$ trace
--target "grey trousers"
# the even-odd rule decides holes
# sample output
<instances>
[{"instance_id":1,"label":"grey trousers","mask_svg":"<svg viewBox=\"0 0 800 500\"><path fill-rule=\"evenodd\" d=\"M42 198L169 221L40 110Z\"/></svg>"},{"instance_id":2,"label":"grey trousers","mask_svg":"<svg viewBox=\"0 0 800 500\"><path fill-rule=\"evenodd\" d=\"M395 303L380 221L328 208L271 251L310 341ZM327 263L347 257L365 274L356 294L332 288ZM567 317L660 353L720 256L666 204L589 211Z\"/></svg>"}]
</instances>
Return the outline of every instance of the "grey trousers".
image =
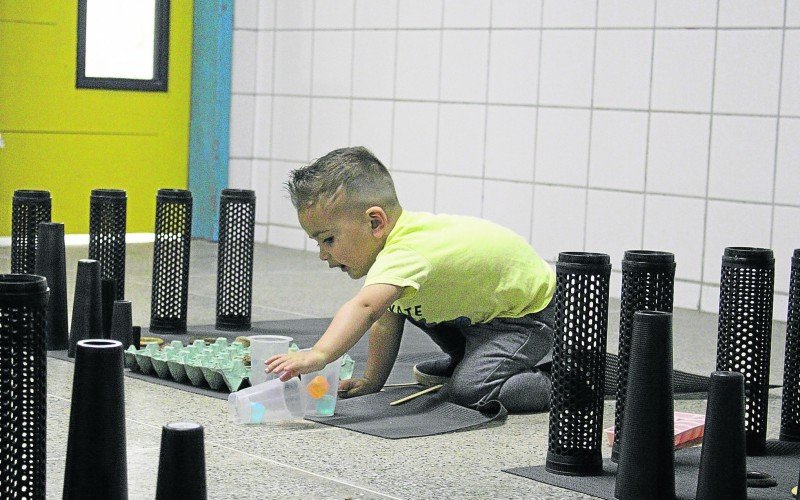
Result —
<instances>
[{"instance_id":1,"label":"grey trousers","mask_svg":"<svg viewBox=\"0 0 800 500\"><path fill-rule=\"evenodd\" d=\"M499 401L511 411L540 411L548 409L551 384L549 374L552 357L554 326L554 303L552 302L542 311L518 318L496 318L487 323L459 326L444 324L430 326L411 321L428 334L434 342L457 363L451 379L443 389L451 401L461 405L478 409L493 401Z\"/></svg>"}]
</instances>

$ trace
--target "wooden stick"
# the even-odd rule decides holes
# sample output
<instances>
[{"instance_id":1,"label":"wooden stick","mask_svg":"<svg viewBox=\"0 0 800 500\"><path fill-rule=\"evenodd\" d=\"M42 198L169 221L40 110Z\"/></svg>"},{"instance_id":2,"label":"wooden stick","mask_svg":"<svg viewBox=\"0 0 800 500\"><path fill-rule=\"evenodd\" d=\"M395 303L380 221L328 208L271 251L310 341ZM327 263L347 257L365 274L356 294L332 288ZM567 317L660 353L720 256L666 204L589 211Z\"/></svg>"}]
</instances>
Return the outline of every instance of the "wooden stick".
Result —
<instances>
[{"instance_id":1,"label":"wooden stick","mask_svg":"<svg viewBox=\"0 0 800 500\"><path fill-rule=\"evenodd\" d=\"M433 386L400 399L391 402L389 406L393 406L401 404L416 398L423 395L434 392L442 388L444 384L440 384Z\"/></svg>"},{"instance_id":2,"label":"wooden stick","mask_svg":"<svg viewBox=\"0 0 800 500\"><path fill-rule=\"evenodd\" d=\"M405 383L397 383L385 384L384 386L385 388L404 387L409 387L421 385L417 382L407 382Z\"/></svg>"}]
</instances>

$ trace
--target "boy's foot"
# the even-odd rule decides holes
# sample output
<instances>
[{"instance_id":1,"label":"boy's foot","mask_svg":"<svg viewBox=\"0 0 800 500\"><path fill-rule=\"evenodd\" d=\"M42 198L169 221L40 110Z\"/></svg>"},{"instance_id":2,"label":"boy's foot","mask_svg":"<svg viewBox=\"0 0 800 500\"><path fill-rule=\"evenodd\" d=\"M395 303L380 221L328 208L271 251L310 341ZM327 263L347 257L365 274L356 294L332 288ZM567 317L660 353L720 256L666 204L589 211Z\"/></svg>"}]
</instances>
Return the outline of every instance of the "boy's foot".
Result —
<instances>
[{"instance_id":1,"label":"boy's foot","mask_svg":"<svg viewBox=\"0 0 800 500\"><path fill-rule=\"evenodd\" d=\"M450 379L457 363L450 356L424 361L413 366L413 376L418 383L424 386L432 386L445 383Z\"/></svg>"}]
</instances>

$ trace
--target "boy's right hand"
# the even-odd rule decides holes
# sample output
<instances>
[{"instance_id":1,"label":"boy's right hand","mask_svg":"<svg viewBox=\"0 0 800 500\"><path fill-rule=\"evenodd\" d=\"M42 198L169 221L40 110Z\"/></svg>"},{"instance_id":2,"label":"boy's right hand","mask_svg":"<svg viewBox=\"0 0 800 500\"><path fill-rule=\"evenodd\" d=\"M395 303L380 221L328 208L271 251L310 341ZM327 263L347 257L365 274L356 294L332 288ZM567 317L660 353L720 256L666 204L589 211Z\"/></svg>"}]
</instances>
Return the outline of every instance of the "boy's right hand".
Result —
<instances>
[{"instance_id":1,"label":"boy's right hand","mask_svg":"<svg viewBox=\"0 0 800 500\"><path fill-rule=\"evenodd\" d=\"M276 373L280 374L280 380L285 382L296 376L322 370L327 365L325 355L313 349L302 351L276 355L269 358L265 361L265 373Z\"/></svg>"},{"instance_id":2,"label":"boy's right hand","mask_svg":"<svg viewBox=\"0 0 800 500\"><path fill-rule=\"evenodd\" d=\"M367 378L353 378L340 381L338 392L339 397L344 398L356 397L378 392L381 388L371 383Z\"/></svg>"}]
</instances>

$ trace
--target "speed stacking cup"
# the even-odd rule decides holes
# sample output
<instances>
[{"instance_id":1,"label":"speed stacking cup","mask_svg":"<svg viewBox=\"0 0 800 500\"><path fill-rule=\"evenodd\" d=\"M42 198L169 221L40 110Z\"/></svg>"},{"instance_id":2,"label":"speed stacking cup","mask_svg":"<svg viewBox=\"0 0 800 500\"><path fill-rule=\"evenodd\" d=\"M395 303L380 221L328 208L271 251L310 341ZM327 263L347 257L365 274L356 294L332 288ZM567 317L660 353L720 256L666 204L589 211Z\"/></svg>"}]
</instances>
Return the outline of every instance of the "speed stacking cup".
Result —
<instances>
[{"instance_id":1,"label":"speed stacking cup","mask_svg":"<svg viewBox=\"0 0 800 500\"><path fill-rule=\"evenodd\" d=\"M4 274L0 276L0 403L0 494L1 499L44 499L46 478L46 445L47 416L45 328L48 290L45 278L36 275Z\"/></svg>"},{"instance_id":2,"label":"speed stacking cup","mask_svg":"<svg viewBox=\"0 0 800 500\"><path fill-rule=\"evenodd\" d=\"M292 337L275 335L256 335L254 336L249 336L251 356L251 369L250 382L253 386L275 378L279 375L273 373L266 374L264 362L273 355L285 353L287 352L293 339Z\"/></svg>"},{"instance_id":3,"label":"speed stacking cup","mask_svg":"<svg viewBox=\"0 0 800 500\"><path fill-rule=\"evenodd\" d=\"M283 382L276 378L230 394L228 398L229 420L239 424L258 424L270 421L298 418L303 417L307 404L306 387L296 376L287 382Z\"/></svg>"},{"instance_id":4,"label":"speed stacking cup","mask_svg":"<svg viewBox=\"0 0 800 500\"><path fill-rule=\"evenodd\" d=\"M551 402L548 437L548 449L545 467L548 472L565 475L596 475L602 473L601 445L602 441L603 407L609 292L610 258L607 254L576 252L562 252L556 264L555 318Z\"/></svg>"},{"instance_id":5,"label":"speed stacking cup","mask_svg":"<svg viewBox=\"0 0 800 500\"><path fill-rule=\"evenodd\" d=\"M34 273L36 254L38 226L40 222L51 222L51 197L49 191L35 190L16 190L13 195L12 206L11 274L27 274Z\"/></svg>"},{"instance_id":6,"label":"speed stacking cup","mask_svg":"<svg viewBox=\"0 0 800 500\"><path fill-rule=\"evenodd\" d=\"M745 449L745 419L744 378L740 372L726 372L718 371L711 374L709 385L708 400L696 498L700 500L712 500L716 499L743 500L747 498L746 458Z\"/></svg>"},{"instance_id":7,"label":"speed stacking cup","mask_svg":"<svg viewBox=\"0 0 800 500\"><path fill-rule=\"evenodd\" d=\"M342 359L341 357L326 365L322 370L302 375L302 380L308 400L305 415L318 417L331 416L335 413L335 408L337 400L339 381L339 375L341 367Z\"/></svg>"},{"instance_id":8,"label":"speed stacking cup","mask_svg":"<svg viewBox=\"0 0 800 500\"><path fill-rule=\"evenodd\" d=\"M763 455L766 451L768 400L774 283L774 259L772 250L760 248L738 247L729 247L724 250L722 261L720 285L718 333L716 371L738 371L744 375L746 406L745 416L746 442L747 454L752 456Z\"/></svg>"},{"instance_id":9,"label":"speed stacking cup","mask_svg":"<svg viewBox=\"0 0 800 500\"><path fill-rule=\"evenodd\" d=\"M628 381L628 397L625 408L624 420L625 430L622 437L615 489L615 497L621 500L656 499L675 499L674 450L674 424L672 342L672 313L657 311L638 311L634 314Z\"/></svg>"},{"instance_id":10,"label":"speed stacking cup","mask_svg":"<svg viewBox=\"0 0 800 500\"><path fill-rule=\"evenodd\" d=\"M644 250L626 251L622 264L622 284L618 358L618 376L616 396L614 440L611 457L612 461L618 462L623 425L625 403L626 399L633 319L636 311L645 310L672 312L675 268L674 254L665 252Z\"/></svg>"},{"instance_id":11,"label":"speed stacking cup","mask_svg":"<svg viewBox=\"0 0 800 500\"><path fill-rule=\"evenodd\" d=\"M781 412L780 441L800 441L800 249L795 249L791 262L791 267L785 351L783 390Z\"/></svg>"}]
</instances>

